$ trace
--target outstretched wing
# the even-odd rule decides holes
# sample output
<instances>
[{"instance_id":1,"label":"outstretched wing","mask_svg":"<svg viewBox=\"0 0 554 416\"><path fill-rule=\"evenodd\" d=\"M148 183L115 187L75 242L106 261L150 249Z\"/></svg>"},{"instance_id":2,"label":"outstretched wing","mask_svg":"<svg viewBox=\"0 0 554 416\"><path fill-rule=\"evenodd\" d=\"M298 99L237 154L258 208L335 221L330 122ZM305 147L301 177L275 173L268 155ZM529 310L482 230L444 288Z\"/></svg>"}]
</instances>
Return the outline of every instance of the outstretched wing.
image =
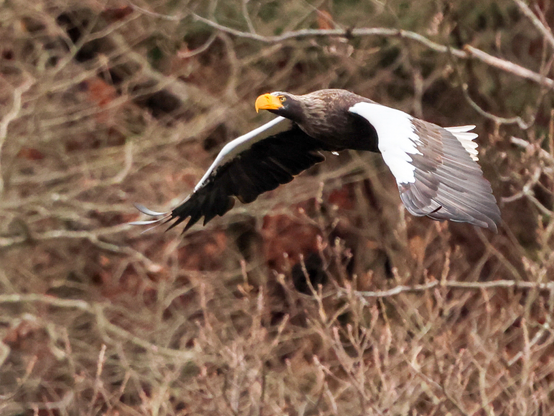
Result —
<instances>
[{"instance_id":1,"label":"outstretched wing","mask_svg":"<svg viewBox=\"0 0 554 416\"><path fill-rule=\"evenodd\" d=\"M472 141L478 135L467 132L475 126L444 128L412 117L404 112L373 103L361 102L351 107L349 111L366 119L377 131L379 148L385 162L395 176L403 203L410 213L417 216L427 216L433 219L469 223L497 232L497 225L500 221L500 213L489 182L484 177L481 169L477 162L477 145Z\"/></svg>"},{"instance_id":2,"label":"outstretched wing","mask_svg":"<svg viewBox=\"0 0 554 416\"><path fill-rule=\"evenodd\" d=\"M302 131L297 125L279 117L251 132L236 139L226 145L221 151L214 162L189 196L178 206L169 213L157 213L137 204L138 209L147 215L162 217L157 220L137 222L135 224L150 224L160 221L169 222L174 221L170 229L188 219L183 233L204 217L204 225L217 215L222 216L234 206L236 196L243 203L251 203L261 194L291 181L294 176L325 159L319 151L325 149L325 144L312 138ZM282 131L273 132L278 124Z\"/></svg>"}]
</instances>

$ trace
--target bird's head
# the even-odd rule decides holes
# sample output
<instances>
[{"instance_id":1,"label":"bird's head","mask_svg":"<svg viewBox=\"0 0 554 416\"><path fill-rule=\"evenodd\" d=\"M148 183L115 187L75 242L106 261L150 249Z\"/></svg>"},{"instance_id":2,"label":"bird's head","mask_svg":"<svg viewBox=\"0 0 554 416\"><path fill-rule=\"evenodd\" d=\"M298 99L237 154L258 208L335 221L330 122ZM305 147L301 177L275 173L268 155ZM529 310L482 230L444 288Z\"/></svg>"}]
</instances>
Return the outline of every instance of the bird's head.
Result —
<instances>
[{"instance_id":1,"label":"bird's head","mask_svg":"<svg viewBox=\"0 0 554 416\"><path fill-rule=\"evenodd\" d=\"M277 115L282 116L294 121L300 121L303 111L299 97L285 92L273 92L261 95L256 99L255 106L256 111L263 110L267 110Z\"/></svg>"}]
</instances>

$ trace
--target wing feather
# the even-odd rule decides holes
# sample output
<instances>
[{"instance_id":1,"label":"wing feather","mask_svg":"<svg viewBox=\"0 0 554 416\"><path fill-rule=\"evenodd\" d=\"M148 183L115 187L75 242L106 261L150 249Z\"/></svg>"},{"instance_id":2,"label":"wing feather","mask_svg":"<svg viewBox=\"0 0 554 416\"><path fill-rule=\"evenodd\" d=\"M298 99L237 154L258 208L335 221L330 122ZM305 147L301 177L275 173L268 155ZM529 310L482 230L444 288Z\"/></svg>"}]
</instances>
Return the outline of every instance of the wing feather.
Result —
<instances>
[{"instance_id":1,"label":"wing feather","mask_svg":"<svg viewBox=\"0 0 554 416\"><path fill-rule=\"evenodd\" d=\"M140 211L150 216L164 216L157 221L172 222L170 229L187 220L183 233L189 229L202 218L204 225L215 217L224 215L234 206L235 197L244 203L250 203L260 195L292 180L294 176L325 159L319 150L326 150L325 144L307 135L294 123L281 123L284 119L281 117L231 142L224 147L192 193L178 206L169 213L157 213L141 206ZM273 133L273 127L280 123L281 131Z\"/></svg>"},{"instance_id":2,"label":"wing feather","mask_svg":"<svg viewBox=\"0 0 554 416\"><path fill-rule=\"evenodd\" d=\"M469 223L497 232L497 225L500 221L500 212L489 183L484 177L481 169L477 162L477 144L473 141L478 135L469 132L475 126L465 126L445 128L414 118L403 112L373 103L356 103L350 111L366 119L377 131L379 149L397 181L402 201L410 213L417 216L427 216L434 219Z\"/></svg>"}]
</instances>

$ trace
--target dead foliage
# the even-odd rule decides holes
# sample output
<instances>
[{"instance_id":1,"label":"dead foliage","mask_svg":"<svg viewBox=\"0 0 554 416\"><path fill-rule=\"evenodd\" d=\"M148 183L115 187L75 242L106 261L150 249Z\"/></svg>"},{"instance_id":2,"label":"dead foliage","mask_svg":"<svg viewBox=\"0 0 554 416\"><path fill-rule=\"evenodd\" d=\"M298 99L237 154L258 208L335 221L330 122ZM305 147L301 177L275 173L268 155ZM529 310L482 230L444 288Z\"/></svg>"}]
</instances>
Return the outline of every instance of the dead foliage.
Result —
<instances>
[{"instance_id":1,"label":"dead foliage","mask_svg":"<svg viewBox=\"0 0 554 416\"><path fill-rule=\"evenodd\" d=\"M554 205L553 21L554 5L549 1L476 1L300 2L288 0L205 2L24 0L3 3L0 17L0 414L19 415L546 415L553 409ZM275 89L301 93L328 87L347 89L442 125L477 124L481 163L499 201L504 221L497 236L470 226L411 217L401 206L394 180L378 156L353 152L332 157L290 183L183 236L158 228L148 231L125 224L139 218L133 201L164 211L189 193L224 143L271 118L253 111L255 96Z\"/></svg>"}]
</instances>

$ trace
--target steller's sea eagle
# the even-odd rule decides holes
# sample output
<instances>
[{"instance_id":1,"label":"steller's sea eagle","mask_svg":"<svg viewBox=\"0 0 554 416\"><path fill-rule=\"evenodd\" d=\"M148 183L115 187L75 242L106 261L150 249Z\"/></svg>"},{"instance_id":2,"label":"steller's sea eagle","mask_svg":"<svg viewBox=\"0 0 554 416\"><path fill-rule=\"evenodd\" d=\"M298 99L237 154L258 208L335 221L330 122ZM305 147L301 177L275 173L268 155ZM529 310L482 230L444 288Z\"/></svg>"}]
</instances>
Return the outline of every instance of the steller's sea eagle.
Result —
<instances>
[{"instance_id":1,"label":"steller's sea eagle","mask_svg":"<svg viewBox=\"0 0 554 416\"><path fill-rule=\"evenodd\" d=\"M289 182L298 174L325 159L321 151L364 150L380 153L396 180L402 201L409 212L416 216L427 216L433 219L468 223L497 232L497 225L500 221L500 212L488 181L484 177L478 162L477 144L473 141L478 135L470 132L475 125L445 128L413 117L404 112L378 104L369 99L341 89L324 89L300 96L280 91L258 96L255 105L256 111L267 110L279 116L268 123L232 141L225 146L191 193L179 206L166 213L154 212L141 205L136 206L143 213L157 218L150 221L140 221L133 224L148 224L174 221L171 228L188 219L183 233L203 217L204 225L217 215L222 216L234 206L235 198L244 203L251 203L261 194Z\"/></svg>"}]
</instances>

